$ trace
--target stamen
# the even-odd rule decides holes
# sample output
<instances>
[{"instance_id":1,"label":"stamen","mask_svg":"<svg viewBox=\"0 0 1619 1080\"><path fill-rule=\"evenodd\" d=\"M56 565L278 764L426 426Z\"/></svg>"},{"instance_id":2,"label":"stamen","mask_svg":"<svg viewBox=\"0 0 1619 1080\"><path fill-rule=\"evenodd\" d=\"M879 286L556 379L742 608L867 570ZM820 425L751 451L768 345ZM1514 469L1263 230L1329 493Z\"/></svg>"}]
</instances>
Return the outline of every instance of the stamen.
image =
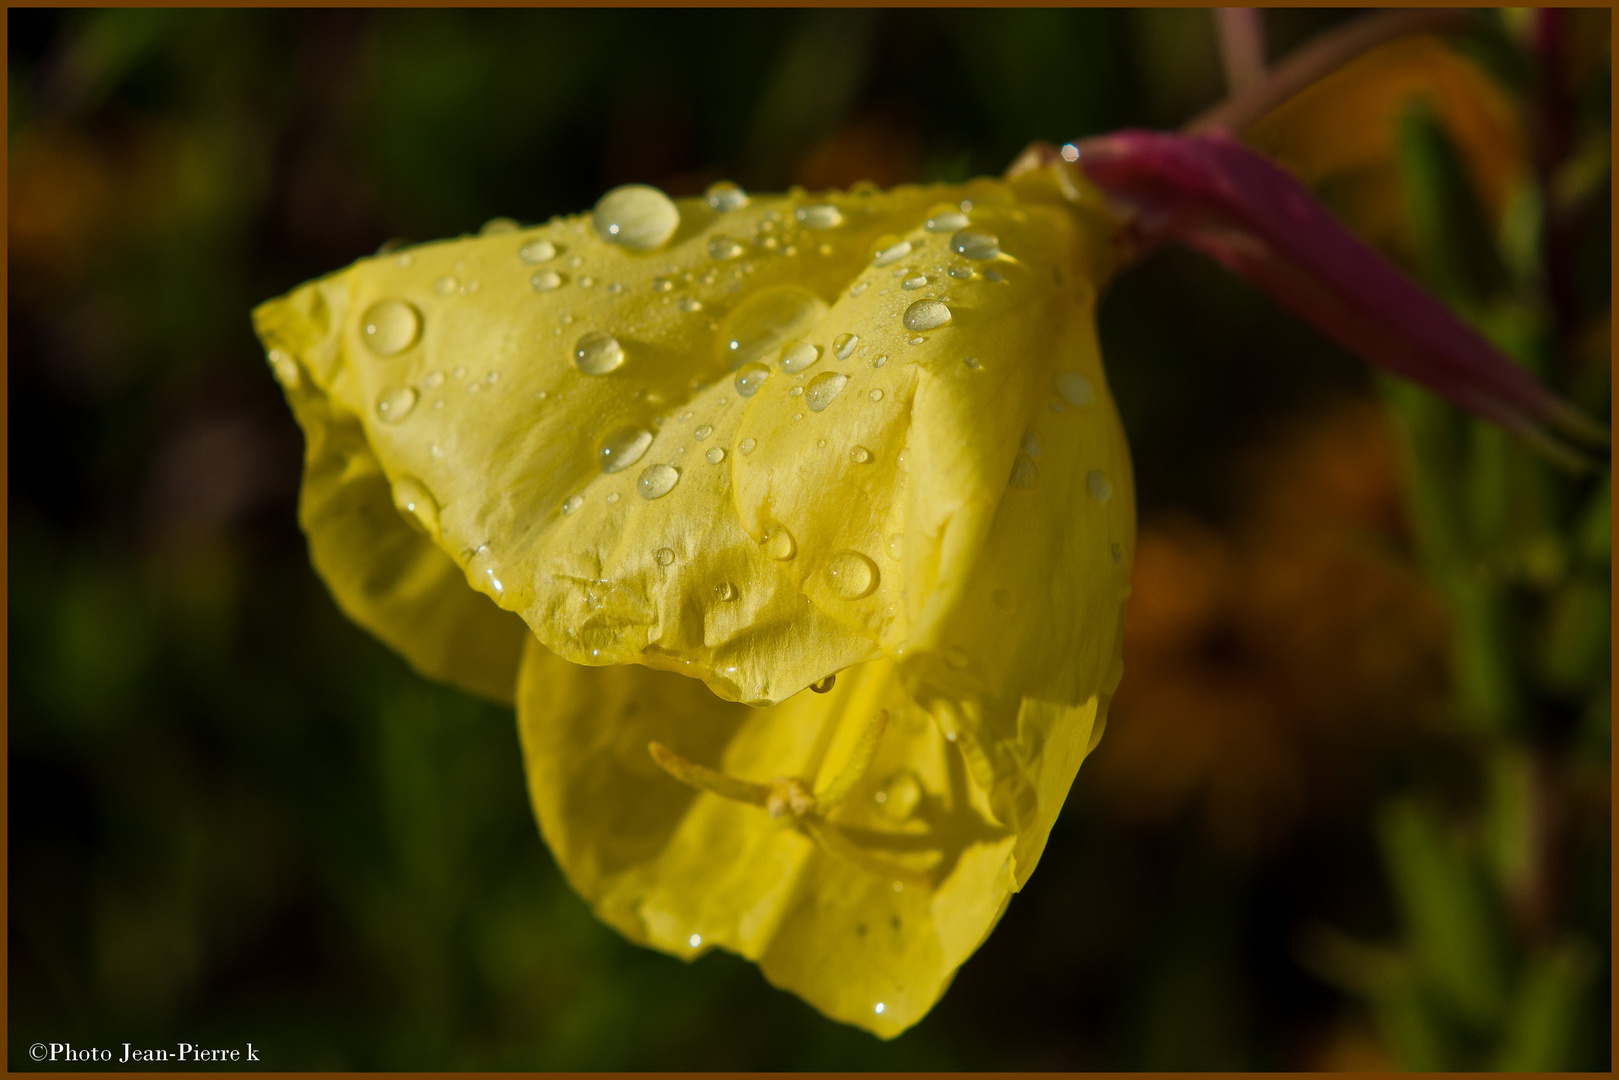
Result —
<instances>
[{"instance_id":1,"label":"stamen","mask_svg":"<svg viewBox=\"0 0 1619 1080\"><path fill-rule=\"evenodd\" d=\"M656 763L672 776L689 786L716 794L726 798L759 806L768 806L772 793L772 786L743 780L689 761L658 742L649 742L649 751Z\"/></svg>"}]
</instances>

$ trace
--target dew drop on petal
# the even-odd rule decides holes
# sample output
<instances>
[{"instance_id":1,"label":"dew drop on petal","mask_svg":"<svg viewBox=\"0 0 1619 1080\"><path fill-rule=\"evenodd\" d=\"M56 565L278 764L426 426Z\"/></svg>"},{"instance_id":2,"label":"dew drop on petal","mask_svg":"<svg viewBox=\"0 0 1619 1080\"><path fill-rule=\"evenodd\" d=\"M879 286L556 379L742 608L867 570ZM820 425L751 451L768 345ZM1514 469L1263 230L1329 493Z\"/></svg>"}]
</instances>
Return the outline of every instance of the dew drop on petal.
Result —
<instances>
[{"instance_id":1,"label":"dew drop on petal","mask_svg":"<svg viewBox=\"0 0 1619 1080\"><path fill-rule=\"evenodd\" d=\"M730 237L719 235L709 240L706 246L707 251L711 258L722 261L731 259L741 255L744 249L740 243Z\"/></svg>"},{"instance_id":2,"label":"dew drop on petal","mask_svg":"<svg viewBox=\"0 0 1619 1080\"><path fill-rule=\"evenodd\" d=\"M701 310L703 306L700 300L693 297L683 296L677 300L676 307L681 311L685 313L692 313Z\"/></svg>"},{"instance_id":3,"label":"dew drop on petal","mask_svg":"<svg viewBox=\"0 0 1619 1080\"><path fill-rule=\"evenodd\" d=\"M1021 440L1021 448L1030 458L1038 458L1043 451L1043 445L1032 429L1026 429Z\"/></svg>"},{"instance_id":4,"label":"dew drop on petal","mask_svg":"<svg viewBox=\"0 0 1619 1080\"><path fill-rule=\"evenodd\" d=\"M446 296L456 293L460 286L458 279L452 275L446 275L434 280L433 289L436 294Z\"/></svg>"},{"instance_id":5,"label":"dew drop on petal","mask_svg":"<svg viewBox=\"0 0 1619 1080\"><path fill-rule=\"evenodd\" d=\"M739 453L745 456L751 453L756 445L756 440L751 438L744 438L738 445L738 449Z\"/></svg>"},{"instance_id":6,"label":"dew drop on petal","mask_svg":"<svg viewBox=\"0 0 1619 1080\"><path fill-rule=\"evenodd\" d=\"M404 419L413 409L418 399L417 391L410 387L398 387L382 392L376 403L376 412L379 419L386 423L396 423Z\"/></svg>"},{"instance_id":7,"label":"dew drop on petal","mask_svg":"<svg viewBox=\"0 0 1619 1080\"><path fill-rule=\"evenodd\" d=\"M1087 488L1092 498L1101 503L1107 503L1112 496L1112 486L1107 476L1099 470L1091 470L1087 476Z\"/></svg>"},{"instance_id":8,"label":"dew drop on petal","mask_svg":"<svg viewBox=\"0 0 1619 1080\"><path fill-rule=\"evenodd\" d=\"M859 599L870 594L876 587L879 577L879 573L875 563L868 557L858 551L846 550L833 556L827 565L826 576L829 584L836 595L845 600Z\"/></svg>"},{"instance_id":9,"label":"dew drop on petal","mask_svg":"<svg viewBox=\"0 0 1619 1080\"><path fill-rule=\"evenodd\" d=\"M727 602L734 600L738 594L738 590L731 582L727 581L719 584L714 587L714 591L716 596L720 601Z\"/></svg>"},{"instance_id":10,"label":"dew drop on petal","mask_svg":"<svg viewBox=\"0 0 1619 1080\"><path fill-rule=\"evenodd\" d=\"M422 482L408 475L399 477L392 485L391 492L394 504L408 523L431 538L437 538L440 530L440 509L437 502Z\"/></svg>"},{"instance_id":11,"label":"dew drop on petal","mask_svg":"<svg viewBox=\"0 0 1619 1080\"><path fill-rule=\"evenodd\" d=\"M985 280L995 283L1001 283L1006 280L1002 274L997 270L992 268L984 271Z\"/></svg>"},{"instance_id":12,"label":"dew drop on petal","mask_svg":"<svg viewBox=\"0 0 1619 1080\"><path fill-rule=\"evenodd\" d=\"M903 534L896 533L889 536L886 546L887 552L890 558L896 561L901 561L903 554Z\"/></svg>"},{"instance_id":13,"label":"dew drop on petal","mask_svg":"<svg viewBox=\"0 0 1619 1080\"><path fill-rule=\"evenodd\" d=\"M1000 254L998 238L993 234L964 229L953 235L950 240L950 248L958 254L970 259L981 261L994 259Z\"/></svg>"},{"instance_id":14,"label":"dew drop on petal","mask_svg":"<svg viewBox=\"0 0 1619 1080\"><path fill-rule=\"evenodd\" d=\"M1021 490L1032 490L1037 488L1039 483L1039 472L1031 456L1021 450L1015 458L1009 482L1010 487Z\"/></svg>"},{"instance_id":15,"label":"dew drop on petal","mask_svg":"<svg viewBox=\"0 0 1619 1080\"><path fill-rule=\"evenodd\" d=\"M762 364L751 363L739 369L735 376L734 385L739 395L744 398L750 398L755 395L771 373L769 368Z\"/></svg>"},{"instance_id":16,"label":"dew drop on petal","mask_svg":"<svg viewBox=\"0 0 1619 1080\"><path fill-rule=\"evenodd\" d=\"M521 261L528 264L538 264L546 262L555 257L557 253L557 249L554 243L547 239L535 239L525 244L519 248L518 254Z\"/></svg>"},{"instance_id":17,"label":"dew drop on petal","mask_svg":"<svg viewBox=\"0 0 1619 1080\"><path fill-rule=\"evenodd\" d=\"M788 373L796 373L804 370L816 363L820 356L821 348L801 340L791 340L784 345L781 352L781 369Z\"/></svg>"},{"instance_id":18,"label":"dew drop on petal","mask_svg":"<svg viewBox=\"0 0 1619 1080\"><path fill-rule=\"evenodd\" d=\"M796 541L786 527L778 523L773 523L766 529L763 545L767 555L777 561L788 561L796 555Z\"/></svg>"},{"instance_id":19,"label":"dew drop on petal","mask_svg":"<svg viewBox=\"0 0 1619 1080\"><path fill-rule=\"evenodd\" d=\"M902 283L902 288L908 291L912 291L924 287L928 284L928 278L922 274L918 274L907 278Z\"/></svg>"},{"instance_id":20,"label":"dew drop on petal","mask_svg":"<svg viewBox=\"0 0 1619 1080\"><path fill-rule=\"evenodd\" d=\"M705 424L698 426L693 432L693 436L696 440L701 441L707 438L712 432L712 426Z\"/></svg>"},{"instance_id":21,"label":"dew drop on petal","mask_svg":"<svg viewBox=\"0 0 1619 1080\"><path fill-rule=\"evenodd\" d=\"M603 440L598 452L598 462L603 473L615 473L628 468L643 457L653 440L652 432L635 425L628 425L613 430Z\"/></svg>"},{"instance_id":22,"label":"dew drop on petal","mask_svg":"<svg viewBox=\"0 0 1619 1080\"><path fill-rule=\"evenodd\" d=\"M532 275L530 279L530 285L536 292L545 292L552 291L560 287L564 282L563 276L552 270L543 270Z\"/></svg>"},{"instance_id":23,"label":"dew drop on petal","mask_svg":"<svg viewBox=\"0 0 1619 1080\"><path fill-rule=\"evenodd\" d=\"M723 462L726 456L726 452L722 447L716 446L710 448L705 454L705 459L711 464L719 464Z\"/></svg>"},{"instance_id":24,"label":"dew drop on petal","mask_svg":"<svg viewBox=\"0 0 1619 1080\"><path fill-rule=\"evenodd\" d=\"M808 384L805 396L806 402L812 412L822 412L837 398L848 382L848 377L840 372L828 371L818 376Z\"/></svg>"},{"instance_id":25,"label":"dew drop on petal","mask_svg":"<svg viewBox=\"0 0 1619 1080\"><path fill-rule=\"evenodd\" d=\"M495 217L484 223L480 230L479 236L499 235L517 231L520 226L516 221L508 217Z\"/></svg>"},{"instance_id":26,"label":"dew drop on petal","mask_svg":"<svg viewBox=\"0 0 1619 1080\"><path fill-rule=\"evenodd\" d=\"M879 388L873 388L868 395L869 399L874 402L881 401L884 395L883 390Z\"/></svg>"},{"instance_id":27,"label":"dew drop on petal","mask_svg":"<svg viewBox=\"0 0 1619 1080\"><path fill-rule=\"evenodd\" d=\"M869 463L873 460L873 456L869 450L863 446L856 446L851 449L850 454L851 460L857 464L865 464Z\"/></svg>"},{"instance_id":28,"label":"dew drop on petal","mask_svg":"<svg viewBox=\"0 0 1619 1080\"><path fill-rule=\"evenodd\" d=\"M974 275L975 271L970 265L959 263L949 266L948 273L951 278L959 280L970 280Z\"/></svg>"},{"instance_id":29,"label":"dew drop on petal","mask_svg":"<svg viewBox=\"0 0 1619 1080\"><path fill-rule=\"evenodd\" d=\"M971 370L978 370L982 367L980 362L975 356L968 356L963 359L964 366Z\"/></svg>"},{"instance_id":30,"label":"dew drop on petal","mask_svg":"<svg viewBox=\"0 0 1619 1080\"><path fill-rule=\"evenodd\" d=\"M836 674L825 676L825 677L810 685L809 689L814 693L819 694L825 694L830 692L834 688L836 680Z\"/></svg>"},{"instance_id":31,"label":"dew drop on petal","mask_svg":"<svg viewBox=\"0 0 1619 1080\"><path fill-rule=\"evenodd\" d=\"M680 477L679 469L666 464L655 464L649 466L642 471L637 480L637 488L642 498L649 501L663 497L676 486Z\"/></svg>"},{"instance_id":32,"label":"dew drop on petal","mask_svg":"<svg viewBox=\"0 0 1619 1080\"><path fill-rule=\"evenodd\" d=\"M655 559L660 566L668 567L675 561L675 553L670 547L658 548L654 555Z\"/></svg>"},{"instance_id":33,"label":"dew drop on petal","mask_svg":"<svg viewBox=\"0 0 1619 1080\"><path fill-rule=\"evenodd\" d=\"M900 240L883 248L876 253L872 264L876 267L882 267L890 265L909 255L912 250L911 242L904 240Z\"/></svg>"},{"instance_id":34,"label":"dew drop on petal","mask_svg":"<svg viewBox=\"0 0 1619 1080\"><path fill-rule=\"evenodd\" d=\"M887 362L888 358L887 354L881 354L871 361L871 367L875 369L880 368Z\"/></svg>"},{"instance_id":35,"label":"dew drop on petal","mask_svg":"<svg viewBox=\"0 0 1619 1080\"><path fill-rule=\"evenodd\" d=\"M740 209L748 205L749 199L744 190L734 183L727 181L720 181L710 186L705 193L706 202L712 210L724 213Z\"/></svg>"},{"instance_id":36,"label":"dew drop on petal","mask_svg":"<svg viewBox=\"0 0 1619 1080\"><path fill-rule=\"evenodd\" d=\"M1094 403L1095 397L1093 386L1085 376L1077 372L1063 372L1056 376L1056 388L1061 397L1073 406L1080 407Z\"/></svg>"},{"instance_id":37,"label":"dew drop on petal","mask_svg":"<svg viewBox=\"0 0 1619 1080\"><path fill-rule=\"evenodd\" d=\"M595 331L583 335L576 343L574 351L574 362L581 372L588 375L604 375L620 367L624 361L624 351L615 337L605 332Z\"/></svg>"},{"instance_id":38,"label":"dew drop on petal","mask_svg":"<svg viewBox=\"0 0 1619 1080\"><path fill-rule=\"evenodd\" d=\"M834 228L842 223L843 217L837 207L830 204L819 204L814 206L802 207L795 211L795 218L808 229L819 230Z\"/></svg>"},{"instance_id":39,"label":"dew drop on petal","mask_svg":"<svg viewBox=\"0 0 1619 1080\"><path fill-rule=\"evenodd\" d=\"M721 349L732 371L745 364L773 357L785 342L803 336L826 314L828 307L817 295L800 286L779 286L761 292L746 300L727 316L720 329Z\"/></svg>"},{"instance_id":40,"label":"dew drop on petal","mask_svg":"<svg viewBox=\"0 0 1619 1080\"><path fill-rule=\"evenodd\" d=\"M858 346L859 339L856 335L845 333L837 337L834 341L835 354L838 360L847 360Z\"/></svg>"},{"instance_id":41,"label":"dew drop on petal","mask_svg":"<svg viewBox=\"0 0 1619 1080\"><path fill-rule=\"evenodd\" d=\"M561 507L561 512L564 516L571 515L581 507L584 501L584 496L576 494L564 501Z\"/></svg>"},{"instance_id":42,"label":"dew drop on petal","mask_svg":"<svg viewBox=\"0 0 1619 1080\"><path fill-rule=\"evenodd\" d=\"M362 337L369 351L379 356L392 356L403 352L416 342L421 330L422 320L416 308L407 302L395 299L387 299L372 304L365 312L361 320Z\"/></svg>"},{"instance_id":43,"label":"dew drop on petal","mask_svg":"<svg viewBox=\"0 0 1619 1080\"><path fill-rule=\"evenodd\" d=\"M849 294L852 297L857 297L864 293L869 286L869 282L861 281L850 287Z\"/></svg>"},{"instance_id":44,"label":"dew drop on petal","mask_svg":"<svg viewBox=\"0 0 1619 1080\"><path fill-rule=\"evenodd\" d=\"M651 251L663 246L679 227L680 215L677 206L661 191L648 185L630 184L615 188L604 195L594 207L592 223L596 232L602 239L636 251Z\"/></svg>"},{"instance_id":45,"label":"dew drop on petal","mask_svg":"<svg viewBox=\"0 0 1619 1080\"><path fill-rule=\"evenodd\" d=\"M606 496L604 501L609 505L617 503L619 501L620 497L618 492L609 492Z\"/></svg>"},{"instance_id":46,"label":"dew drop on petal","mask_svg":"<svg viewBox=\"0 0 1619 1080\"><path fill-rule=\"evenodd\" d=\"M947 211L929 218L923 226L926 231L936 233L952 232L962 229L970 223L966 214L955 211Z\"/></svg>"},{"instance_id":47,"label":"dew drop on petal","mask_svg":"<svg viewBox=\"0 0 1619 1080\"><path fill-rule=\"evenodd\" d=\"M667 277L661 276L653 277L650 283L652 288L655 292L664 293L671 291L674 287L674 282Z\"/></svg>"},{"instance_id":48,"label":"dew drop on petal","mask_svg":"<svg viewBox=\"0 0 1619 1080\"><path fill-rule=\"evenodd\" d=\"M786 395L791 398L801 397L804 392L804 387L795 385L789 388Z\"/></svg>"},{"instance_id":49,"label":"dew drop on petal","mask_svg":"<svg viewBox=\"0 0 1619 1080\"><path fill-rule=\"evenodd\" d=\"M950 310L943 302L936 299L924 299L911 304L904 313L902 321L906 329L913 331L923 331L933 329L949 323L952 317Z\"/></svg>"}]
</instances>

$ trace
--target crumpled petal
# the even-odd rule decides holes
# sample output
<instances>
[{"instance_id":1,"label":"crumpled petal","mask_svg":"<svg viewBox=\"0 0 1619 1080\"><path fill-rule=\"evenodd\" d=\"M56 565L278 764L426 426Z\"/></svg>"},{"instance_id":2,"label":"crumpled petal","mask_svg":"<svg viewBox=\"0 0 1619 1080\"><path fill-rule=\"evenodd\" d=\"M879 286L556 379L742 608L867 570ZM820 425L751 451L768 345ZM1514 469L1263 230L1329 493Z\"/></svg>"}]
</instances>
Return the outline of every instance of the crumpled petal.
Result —
<instances>
[{"instance_id":1,"label":"crumpled petal","mask_svg":"<svg viewBox=\"0 0 1619 1080\"><path fill-rule=\"evenodd\" d=\"M755 960L767 978L835 1018L891 1038L921 1018L947 988L955 971L993 929L1015 887L1010 860L1017 838L989 811L986 793L926 712L910 701L889 659L848 668L825 695L806 691L770 708L751 708L718 700L700 682L641 667L602 669L570 664L531 641L524 659L518 709L531 793L544 835L570 882L605 920L631 939L687 959L718 946ZM837 833L835 850L789 820L772 819L762 808L687 787L662 771L647 751L655 740L698 763L761 783L782 776L802 776L820 791L843 769L863 728L883 708L891 714L872 765L827 819ZM1089 746L1098 703L1094 697L1069 720L1076 741Z\"/></svg>"}]
</instances>

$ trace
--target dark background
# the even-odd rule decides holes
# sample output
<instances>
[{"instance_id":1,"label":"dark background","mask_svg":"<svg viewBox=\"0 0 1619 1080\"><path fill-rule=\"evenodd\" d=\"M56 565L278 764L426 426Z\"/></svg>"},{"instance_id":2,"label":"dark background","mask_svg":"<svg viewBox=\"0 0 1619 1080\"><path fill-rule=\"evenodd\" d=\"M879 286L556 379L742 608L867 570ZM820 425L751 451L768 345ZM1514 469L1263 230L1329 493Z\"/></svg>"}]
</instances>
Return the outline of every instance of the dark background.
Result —
<instances>
[{"instance_id":1,"label":"dark background","mask_svg":"<svg viewBox=\"0 0 1619 1080\"><path fill-rule=\"evenodd\" d=\"M1322 723L1378 735L1353 753L1319 753L1289 725L1311 709L1308 671L1282 675L1265 628L1217 621L1184 663L1222 673L1208 695L1166 668L1158 685L1192 686L1176 718L1216 744L1185 768L1208 779L1164 793L1152 758L1108 756L1131 711L1129 674L1108 740L1082 772L1034 880L927 1020L889 1044L825 1019L728 954L686 964L624 943L566 888L532 823L511 712L426 683L338 612L311 570L294 515L302 442L249 328L251 306L400 238L426 240L473 231L496 214L531 222L587 209L607 187L633 179L687 195L724 176L752 189L960 179L1002 170L1023 146L1134 125L1174 127L1225 93L1208 11L13 11L9 12L9 1064L18 1069L36 1039L99 1046L254 1043L266 1068L898 1069L1311 1068L1389 1060L1362 1008L1300 964L1300 934L1323 922L1370 938L1395 932L1367 810L1398 773L1388 756L1442 685L1442 635L1421 637L1386 700L1360 697ZM1116 281L1099 316L1108 369L1136 458L1147 597L1189 596L1250 554L1258 503L1358 497L1393 552L1408 546L1390 444L1364 367L1197 256L1165 251ZM1325 8L1268 14L1272 57L1347 17ZM1314 565L1292 605L1336 612L1364 582ZM1410 574L1385 587L1402 634L1435 606ZM1606 867L1596 869L1592 924L1606 927ZM1281 802L1242 801L1280 775ZM1606 1061L1605 1028L1589 1044Z\"/></svg>"}]
</instances>

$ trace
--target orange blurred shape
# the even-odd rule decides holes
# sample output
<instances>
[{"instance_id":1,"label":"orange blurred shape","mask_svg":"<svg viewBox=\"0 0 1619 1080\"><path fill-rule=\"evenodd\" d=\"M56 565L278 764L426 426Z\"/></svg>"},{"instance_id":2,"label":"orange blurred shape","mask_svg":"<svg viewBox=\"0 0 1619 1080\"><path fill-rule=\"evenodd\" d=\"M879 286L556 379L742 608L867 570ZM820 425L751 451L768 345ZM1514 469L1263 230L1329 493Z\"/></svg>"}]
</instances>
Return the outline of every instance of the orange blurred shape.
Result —
<instances>
[{"instance_id":1,"label":"orange blurred shape","mask_svg":"<svg viewBox=\"0 0 1619 1080\"><path fill-rule=\"evenodd\" d=\"M49 270L60 276L75 277L83 266L97 237L113 218L117 202L118 179L114 165L95 143L73 131L34 129L14 138L10 146L8 227L11 258L23 267Z\"/></svg>"},{"instance_id":2,"label":"orange blurred shape","mask_svg":"<svg viewBox=\"0 0 1619 1080\"><path fill-rule=\"evenodd\" d=\"M794 182L812 190L850 187L859 181L868 181L885 188L916 180L919 167L920 141L913 127L902 122L895 116L881 110L867 113L844 125L817 143L800 162L794 172Z\"/></svg>"},{"instance_id":3,"label":"orange blurred shape","mask_svg":"<svg viewBox=\"0 0 1619 1080\"><path fill-rule=\"evenodd\" d=\"M1382 410L1359 402L1336 409L1271 441L1241 469L1250 495L1233 526L1220 530L1180 516L1145 524L1139 540L1125 630L1125 674L1112 708L1109 731L1097 753L1093 780L1106 798L1127 816L1161 822L1191 809L1201 813L1216 843L1238 853L1260 853L1287 836L1307 812L1330 809L1355 789L1358 762L1440 707L1445 692L1448 631L1444 608L1418 575L1406 552L1395 455Z\"/></svg>"},{"instance_id":4,"label":"orange blurred shape","mask_svg":"<svg viewBox=\"0 0 1619 1080\"><path fill-rule=\"evenodd\" d=\"M1396 159L1396 140L1399 121L1410 102L1421 100L1434 110L1465 162L1483 207L1493 221L1499 221L1509 198L1530 176L1529 144L1516 104L1482 69L1449 48L1440 38L1423 36L1397 40L1375 48L1305 89L1253 125L1243 136L1245 142L1291 169L1369 243L1402 257L1410 256L1409 230Z\"/></svg>"}]
</instances>

